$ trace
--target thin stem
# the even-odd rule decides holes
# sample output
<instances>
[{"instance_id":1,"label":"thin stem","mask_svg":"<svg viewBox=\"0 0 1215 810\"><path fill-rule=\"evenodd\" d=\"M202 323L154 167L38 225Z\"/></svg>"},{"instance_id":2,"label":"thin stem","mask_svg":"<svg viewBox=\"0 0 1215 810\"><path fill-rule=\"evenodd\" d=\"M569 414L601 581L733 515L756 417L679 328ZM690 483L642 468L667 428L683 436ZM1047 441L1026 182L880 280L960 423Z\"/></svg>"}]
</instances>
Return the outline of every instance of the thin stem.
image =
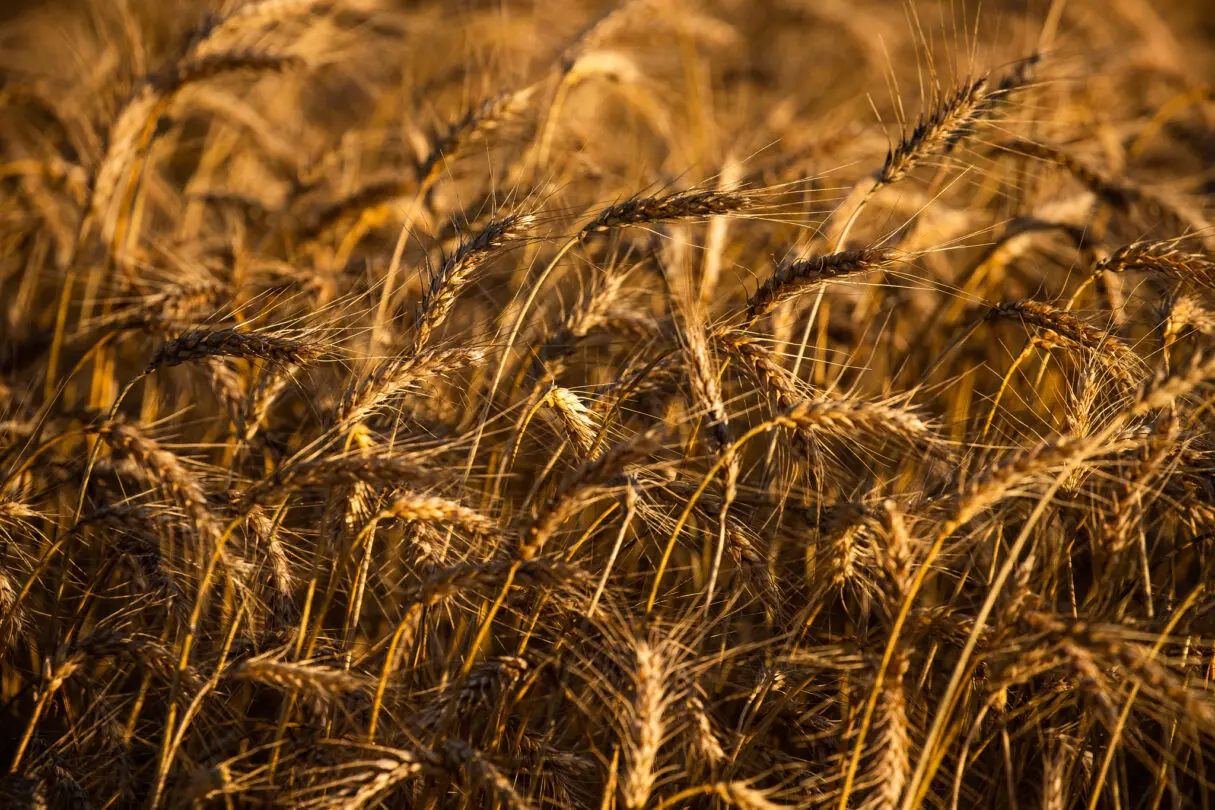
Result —
<instances>
[{"instance_id":1,"label":"thin stem","mask_svg":"<svg viewBox=\"0 0 1215 810\"><path fill-rule=\"evenodd\" d=\"M998 410L1000 401L1017 369L1032 353L1035 344L1032 339L1025 346L1015 359L1001 380L1001 384L993 400L988 414L980 434L980 442L985 440Z\"/></svg>"},{"instance_id":2,"label":"thin stem","mask_svg":"<svg viewBox=\"0 0 1215 810\"><path fill-rule=\"evenodd\" d=\"M645 612L647 616L652 612L662 579L676 543L681 532L700 498L716 475L739 449L754 437L780 426L788 426L788 421L783 417L779 417L761 423L747 432L723 451L704 477L701 483L688 502L669 537L655 575L654 582L647 601Z\"/></svg>"},{"instance_id":3,"label":"thin stem","mask_svg":"<svg viewBox=\"0 0 1215 810\"><path fill-rule=\"evenodd\" d=\"M401 641L412 619L421 608L420 603L414 603L409 606L395 629L387 651L385 661L378 681L371 711L367 734L368 742L374 742L379 714L383 705L383 700L389 678L394 668L394 664Z\"/></svg>"},{"instance_id":4,"label":"thin stem","mask_svg":"<svg viewBox=\"0 0 1215 810\"><path fill-rule=\"evenodd\" d=\"M1101 789L1107 775L1132 706L1141 688L1141 682L1137 681L1132 687L1125 701L1116 725L1110 736L1102 761L1090 790L1090 801L1086 810L1096 810L1102 793ZM1149 661L1156 656L1182 617L1193 605L1206 588L1205 583L1199 583L1176 610L1150 650L1147 659Z\"/></svg>"},{"instance_id":5,"label":"thin stem","mask_svg":"<svg viewBox=\"0 0 1215 810\"><path fill-rule=\"evenodd\" d=\"M545 281L564 256L578 243L578 237L573 237L564 244L546 266L532 287L527 299L514 322L502 354L502 359L496 369L494 378L483 409L482 416L479 420L462 479L467 481L472 469L474 462L484 431L489 411L492 406L496 392L500 383L512 349L528 313Z\"/></svg>"},{"instance_id":6,"label":"thin stem","mask_svg":"<svg viewBox=\"0 0 1215 810\"><path fill-rule=\"evenodd\" d=\"M635 496L630 485L629 493L626 497L626 511L608 560L587 610L587 616L593 616L599 601L604 591L615 563L621 550L631 522L635 514Z\"/></svg>"}]
</instances>

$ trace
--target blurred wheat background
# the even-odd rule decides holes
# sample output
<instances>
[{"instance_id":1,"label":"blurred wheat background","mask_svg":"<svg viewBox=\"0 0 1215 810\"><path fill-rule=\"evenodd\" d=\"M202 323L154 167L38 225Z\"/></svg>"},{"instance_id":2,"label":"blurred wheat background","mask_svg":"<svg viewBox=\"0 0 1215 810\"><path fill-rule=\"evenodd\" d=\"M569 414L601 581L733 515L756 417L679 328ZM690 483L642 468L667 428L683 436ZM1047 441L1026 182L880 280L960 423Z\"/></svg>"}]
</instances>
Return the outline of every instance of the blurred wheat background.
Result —
<instances>
[{"instance_id":1,"label":"blurred wheat background","mask_svg":"<svg viewBox=\"0 0 1215 810\"><path fill-rule=\"evenodd\" d=\"M1215 593L1211 592L1215 476L1215 230L1215 17L1207 3L1106 0L567 0L85 0L4 5L0 43L0 808L742 808L1209 809L1215 793Z\"/></svg>"}]
</instances>

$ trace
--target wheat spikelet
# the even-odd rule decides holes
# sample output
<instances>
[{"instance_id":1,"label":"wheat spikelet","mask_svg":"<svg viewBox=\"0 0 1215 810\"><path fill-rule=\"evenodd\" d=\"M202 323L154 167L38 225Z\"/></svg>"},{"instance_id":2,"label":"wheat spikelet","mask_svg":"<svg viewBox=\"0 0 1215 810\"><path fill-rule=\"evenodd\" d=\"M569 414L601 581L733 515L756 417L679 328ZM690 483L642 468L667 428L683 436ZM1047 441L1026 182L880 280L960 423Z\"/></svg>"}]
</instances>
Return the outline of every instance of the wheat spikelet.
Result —
<instances>
[{"instance_id":1,"label":"wheat spikelet","mask_svg":"<svg viewBox=\"0 0 1215 810\"><path fill-rule=\"evenodd\" d=\"M662 648L643 640L638 640L632 645L636 663L630 670L633 686L634 697L627 710L627 734L623 740L624 768L621 780L621 792L624 804L630 810L639 810L647 805L657 777L657 757L666 733L666 711L669 701L665 686L669 666Z\"/></svg>"},{"instance_id":2,"label":"wheat spikelet","mask_svg":"<svg viewBox=\"0 0 1215 810\"><path fill-rule=\"evenodd\" d=\"M1116 671L1120 679L1135 681L1148 693L1167 701L1172 701L1192 720L1201 724L1210 723L1215 716L1215 710L1207 699L1198 697L1183 678L1162 665L1150 648L1127 640L1117 629L1110 631L1085 621L1040 611L1026 614L1024 622L1042 636L1040 641L1053 647L1089 690L1092 696L1110 716L1110 721L1115 723L1117 691L1109 679Z\"/></svg>"},{"instance_id":3,"label":"wheat spikelet","mask_svg":"<svg viewBox=\"0 0 1215 810\"><path fill-rule=\"evenodd\" d=\"M334 0L256 0L238 5L226 15L210 17L193 35L189 52L195 58L229 50L248 31L274 25L310 13L314 13L334 4Z\"/></svg>"},{"instance_id":4,"label":"wheat spikelet","mask_svg":"<svg viewBox=\"0 0 1215 810\"><path fill-rule=\"evenodd\" d=\"M1014 153L1036 158L1058 165L1099 197L1115 208L1121 210L1128 209L1133 200L1135 193L1130 187L1108 178L1062 149L1048 144L1024 139L1019 139L1003 143L1003 147Z\"/></svg>"},{"instance_id":5,"label":"wheat spikelet","mask_svg":"<svg viewBox=\"0 0 1215 810\"><path fill-rule=\"evenodd\" d=\"M716 335L716 342L734 357L738 358L757 383L770 395L780 409L790 409L804 398L804 392L798 388L799 381L789 373L757 339L749 337L741 332L730 332Z\"/></svg>"},{"instance_id":6,"label":"wheat spikelet","mask_svg":"<svg viewBox=\"0 0 1215 810\"><path fill-rule=\"evenodd\" d=\"M448 349L426 349L419 353L412 352L382 362L361 381L347 390L338 408L336 425L339 430L345 430L368 417L404 391L412 384L424 378L446 374L480 363L486 356L486 350L476 347L459 347Z\"/></svg>"},{"instance_id":7,"label":"wheat spikelet","mask_svg":"<svg viewBox=\"0 0 1215 810\"><path fill-rule=\"evenodd\" d=\"M64 764L64 758L58 753L52 750L40 751L42 762L35 770L40 779L47 804L43 807L87 808L92 806L91 796L80 783L75 773Z\"/></svg>"},{"instance_id":8,"label":"wheat spikelet","mask_svg":"<svg viewBox=\"0 0 1215 810\"><path fill-rule=\"evenodd\" d=\"M19 589L15 580L4 567L0 567L0 626L3 633L0 637L0 657L14 645L25 629L28 619L28 613L18 600Z\"/></svg>"},{"instance_id":9,"label":"wheat spikelet","mask_svg":"<svg viewBox=\"0 0 1215 810\"><path fill-rule=\"evenodd\" d=\"M415 349L419 350L426 345L433 331L445 321L461 291L471 283L477 271L494 255L526 238L535 226L536 218L531 215L515 214L490 223L477 234L464 242L444 263L431 280L422 301L414 343Z\"/></svg>"},{"instance_id":10,"label":"wheat spikelet","mask_svg":"<svg viewBox=\"0 0 1215 810\"><path fill-rule=\"evenodd\" d=\"M481 754L463 742L450 738L444 741L443 750L452 765L464 768L474 783L480 784L492 793L502 805L513 810L531 810L531 805L516 791L509 778Z\"/></svg>"},{"instance_id":11,"label":"wheat spikelet","mask_svg":"<svg viewBox=\"0 0 1215 810\"><path fill-rule=\"evenodd\" d=\"M93 175L92 191L88 205L88 213L95 215L106 210L111 203L120 184L150 140L149 126L169 107L171 100L155 90L151 84L146 84L119 112L108 134L107 149Z\"/></svg>"},{"instance_id":12,"label":"wheat spikelet","mask_svg":"<svg viewBox=\"0 0 1215 810\"><path fill-rule=\"evenodd\" d=\"M1000 304L990 310L989 318L1019 318L1024 324L1038 328L1048 340L1060 339L1072 345L1087 349L1110 359L1114 370L1129 374L1140 366L1139 357L1121 341L1105 332L1094 327L1067 312L1037 301L1027 300Z\"/></svg>"},{"instance_id":13,"label":"wheat spikelet","mask_svg":"<svg viewBox=\"0 0 1215 810\"><path fill-rule=\"evenodd\" d=\"M327 781L320 779L314 784L288 793L284 798L294 806L308 810L336 810L340 808L359 810L369 806L403 783L421 776L428 770L437 767L438 759L432 752L419 748L409 750L379 745L366 744L355 747L350 743L345 743L358 758L331 766L326 772L335 777Z\"/></svg>"},{"instance_id":14,"label":"wheat spikelet","mask_svg":"<svg viewBox=\"0 0 1215 810\"><path fill-rule=\"evenodd\" d=\"M224 406L229 421L239 426L244 416L245 392L240 376L232 366L221 356L203 357L201 363L211 384L213 393Z\"/></svg>"},{"instance_id":15,"label":"wheat spikelet","mask_svg":"<svg viewBox=\"0 0 1215 810\"><path fill-rule=\"evenodd\" d=\"M271 71L281 71L291 68L306 65L306 61L299 55L251 50L238 50L209 53L183 60L164 73L149 77L149 83L155 91L165 96L172 96L189 84L207 80L230 73L246 71L258 72Z\"/></svg>"},{"instance_id":16,"label":"wheat spikelet","mask_svg":"<svg viewBox=\"0 0 1215 810\"><path fill-rule=\"evenodd\" d=\"M1215 719L1215 709L1204 689L1192 687L1187 677L1166 666L1146 645L1127 643L1119 638L1090 633L1081 638L1096 658L1114 673L1125 673L1143 688L1144 693L1171 707L1178 717L1183 717L1197 728L1210 728Z\"/></svg>"},{"instance_id":17,"label":"wheat spikelet","mask_svg":"<svg viewBox=\"0 0 1215 810\"><path fill-rule=\"evenodd\" d=\"M321 350L306 340L290 338L265 333L243 332L232 329L192 331L174 338L160 347L149 362L144 373L202 359L227 357L260 359L272 364L285 365L306 365L315 361L321 356Z\"/></svg>"},{"instance_id":18,"label":"wheat spikelet","mask_svg":"<svg viewBox=\"0 0 1215 810\"><path fill-rule=\"evenodd\" d=\"M591 234L640 225L676 221L701 219L723 215L747 209L751 204L751 200L746 194L733 192L685 190L664 195L635 197L604 209L590 222L581 229L578 236L583 237Z\"/></svg>"},{"instance_id":19,"label":"wheat spikelet","mask_svg":"<svg viewBox=\"0 0 1215 810\"><path fill-rule=\"evenodd\" d=\"M747 587L761 602L772 621L779 621L784 613L784 603L779 585L769 569L768 560L750 536L735 524L731 523L727 530L727 548L741 572Z\"/></svg>"},{"instance_id":20,"label":"wheat spikelet","mask_svg":"<svg viewBox=\"0 0 1215 810\"><path fill-rule=\"evenodd\" d=\"M912 132L904 136L901 141L888 152L884 165L878 174L877 185L887 185L898 181L927 156L938 153L949 154L964 139L972 134L976 125L996 109L990 102L992 93L987 77L981 77L959 89L951 96L939 103L928 117L922 118Z\"/></svg>"},{"instance_id":21,"label":"wheat spikelet","mask_svg":"<svg viewBox=\"0 0 1215 810\"><path fill-rule=\"evenodd\" d=\"M584 463L552 494L536 516L524 527L519 548L521 559L530 560L540 553L554 531L577 508L588 493L604 486L623 474L628 466L639 463L654 452L659 445L660 431L651 431L636 436L614 446L596 458Z\"/></svg>"},{"instance_id":22,"label":"wheat spikelet","mask_svg":"<svg viewBox=\"0 0 1215 810\"><path fill-rule=\"evenodd\" d=\"M1149 224L1175 234L1191 231L1203 232L1209 225L1200 217L1190 213L1134 184L1109 177L1060 148L1052 145L1018 138L1002 146L1014 153L1034 157L1060 166L1117 212L1124 215L1137 213Z\"/></svg>"},{"instance_id":23,"label":"wheat spikelet","mask_svg":"<svg viewBox=\"0 0 1215 810\"><path fill-rule=\"evenodd\" d=\"M1175 240L1163 241L1140 241L1121 247L1095 265L1094 272L1120 273L1134 271L1145 271L1157 273L1205 287L1215 286L1215 263L1207 255L1182 251Z\"/></svg>"},{"instance_id":24,"label":"wheat spikelet","mask_svg":"<svg viewBox=\"0 0 1215 810\"><path fill-rule=\"evenodd\" d=\"M599 430L593 413L573 391L554 385L543 398L543 404L547 406L544 412L556 425L560 433L566 437L574 447L579 457L584 460L593 459L598 455L597 442Z\"/></svg>"},{"instance_id":25,"label":"wheat spikelet","mask_svg":"<svg viewBox=\"0 0 1215 810\"><path fill-rule=\"evenodd\" d=\"M289 597L294 590L296 578L282 541L274 523L260 506L253 506L248 512L245 518L245 525L258 546L263 549L269 564L272 584L280 595Z\"/></svg>"},{"instance_id":26,"label":"wheat spikelet","mask_svg":"<svg viewBox=\"0 0 1215 810\"><path fill-rule=\"evenodd\" d=\"M728 757L713 726L711 715L706 706L704 690L693 677L685 690L680 706L685 716L685 722L695 757L711 769L716 768L727 761Z\"/></svg>"},{"instance_id":27,"label":"wheat spikelet","mask_svg":"<svg viewBox=\"0 0 1215 810\"><path fill-rule=\"evenodd\" d=\"M288 54L276 54L253 50L227 52L220 51L187 58L160 74L149 76L140 90L121 110L109 135L109 143L95 173L87 209L88 215L95 215L111 204L123 177L137 177L140 159L148 153L162 119L183 90L193 84L233 72L279 70L304 63L301 57ZM115 216L122 217L123 211L114 211ZM107 233L114 223L106 223Z\"/></svg>"},{"instance_id":28,"label":"wheat spikelet","mask_svg":"<svg viewBox=\"0 0 1215 810\"><path fill-rule=\"evenodd\" d=\"M143 296L130 306L95 320L90 325L102 329L148 329L166 327L189 319L197 313L216 309L224 297L231 292L227 284L213 280L203 280L195 283L172 285L158 292Z\"/></svg>"},{"instance_id":29,"label":"wheat spikelet","mask_svg":"<svg viewBox=\"0 0 1215 810\"><path fill-rule=\"evenodd\" d=\"M807 434L824 434L835 437L854 437L858 435L881 439L897 439L911 445L930 446L936 443L937 437L930 425L909 409L856 400L832 397L810 400L803 400L782 416L783 420Z\"/></svg>"},{"instance_id":30,"label":"wheat spikelet","mask_svg":"<svg viewBox=\"0 0 1215 810\"><path fill-rule=\"evenodd\" d=\"M747 301L746 310L746 323L751 323L774 309L780 304L803 294L822 282L886 268L892 263L894 257L891 251L866 248L841 252L783 264L774 271Z\"/></svg>"},{"instance_id":31,"label":"wheat spikelet","mask_svg":"<svg viewBox=\"0 0 1215 810\"><path fill-rule=\"evenodd\" d=\"M362 679L346 671L329 668L314 664L301 662L291 662L269 658L256 658L241 662L229 670L227 675L230 679L251 681L272 686L290 692L301 692L317 698L330 698L362 688L365 684Z\"/></svg>"},{"instance_id":32,"label":"wheat spikelet","mask_svg":"<svg viewBox=\"0 0 1215 810\"><path fill-rule=\"evenodd\" d=\"M217 537L220 531L218 519L211 509L205 488L189 470L177 455L168 450L133 426L122 422L107 422L99 431L99 436L116 451L125 454L141 467L189 517L193 529L209 539Z\"/></svg>"},{"instance_id":33,"label":"wheat spikelet","mask_svg":"<svg viewBox=\"0 0 1215 810\"><path fill-rule=\"evenodd\" d=\"M1076 459L1082 459L1093 451L1094 438L1080 438L1062 436L1055 439L1043 442L1013 453L1007 457L992 463L965 486L958 497L955 509L955 519L959 525L967 523L981 512L998 502L1018 486L1049 468L1065 464Z\"/></svg>"},{"instance_id":34,"label":"wheat spikelet","mask_svg":"<svg viewBox=\"0 0 1215 810\"><path fill-rule=\"evenodd\" d=\"M1177 295L1168 297L1165 303L1165 311L1163 315L1163 339L1166 347L1172 344L1187 328L1208 337L1215 335L1215 314L1208 310L1192 296Z\"/></svg>"},{"instance_id":35,"label":"wheat spikelet","mask_svg":"<svg viewBox=\"0 0 1215 810\"><path fill-rule=\"evenodd\" d=\"M905 517L898 504L894 499L887 499L881 505L881 534L884 541L882 551L883 563L890 581L890 590L892 601L898 601L910 589L914 552L912 539L906 524Z\"/></svg>"},{"instance_id":36,"label":"wheat spikelet","mask_svg":"<svg viewBox=\"0 0 1215 810\"><path fill-rule=\"evenodd\" d=\"M875 532L872 517L857 504L837 504L824 516L820 536L828 539L820 545L816 557L816 570L820 565L822 572L821 589L842 593L851 590L867 595L869 583L867 574L875 543Z\"/></svg>"},{"instance_id":37,"label":"wheat spikelet","mask_svg":"<svg viewBox=\"0 0 1215 810\"><path fill-rule=\"evenodd\" d=\"M1144 494L1173 450L1177 434L1177 424L1175 415L1168 415L1160 420L1144 443L1140 454L1114 490L1110 511L1112 516L1105 521L1104 529L1105 541L1113 554L1121 553L1130 545L1132 529L1142 520L1144 509Z\"/></svg>"},{"instance_id":38,"label":"wheat spikelet","mask_svg":"<svg viewBox=\"0 0 1215 810\"><path fill-rule=\"evenodd\" d=\"M723 401L719 379L709 351L709 345L702 327L698 324L690 324L683 335L685 355L689 378L698 406L705 409L708 417L706 429L719 453L730 443L728 414Z\"/></svg>"},{"instance_id":39,"label":"wheat spikelet","mask_svg":"<svg viewBox=\"0 0 1215 810\"><path fill-rule=\"evenodd\" d=\"M1180 399L1186 396L1215 377L1215 357L1207 358L1198 353L1187 366L1170 374L1160 376L1143 387L1132 406L1125 413L1126 418L1140 417L1155 411L1171 407Z\"/></svg>"},{"instance_id":40,"label":"wheat spikelet","mask_svg":"<svg viewBox=\"0 0 1215 810\"><path fill-rule=\"evenodd\" d=\"M1098 709L1108 723L1112 724L1116 723L1117 711L1115 707L1116 697L1115 688L1089 649L1068 639L1058 641L1055 647L1063 667L1071 670L1081 691L1097 705Z\"/></svg>"},{"instance_id":41,"label":"wheat spikelet","mask_svg":"<svg viewBox=\"0 0 1215 810\"><path fill-rule=\"evenodd\" d=\"M596 776L596 769L586 757L548 744L538 735L527 735L520 740L520 752L514 759L515 768L526 768L531 772L541 774L538 797L541 801L551 794L551 801L559 806L577 806L587 795L585 784Z\"/></svg>"},{"instance_id":42,"label":"wheat spikelet","mask_svg":"<svg viewBox=\"0 0 1215 810\"><path fill-rule=\"evenodd\" d=\"M241 405L239 416L234 422L238 433L246 442L252 441L264 425L271 409L282 394L295 379L296 375L306 364L291 362L272 363L262 368Z\"/></svg>"},{"instance_id":43,"label":"wheat spikelet","mask_svg":"<svg viewBox=\"0 0 1215 810\"><path fill-rule=\"evenodd\" d=\"M984 101L984 112L990 115L1009 103L1010 97L1014 94L1024 89L1034 80L1039 66L1042 62L1044 57L1041 53L1034 53L1017 61L1012 69L1008 71Z\"/></svg>"},{"instance_id":44,"label":"wheat spikelet","mask_svg":"<svg viewBox=\"0 0 1215 810\"><path fill-rule=\"evenodd\" d=\"M187 198L192 202L200 202L209 207L228 208L240 212L243 217L252 220L264 217L273 209L274 203L254 195L230 189L196 189L187 193Z\"/></svg>"},{"instance_id":45,"label":"wheat spikelet","mask_svg":"<svg viewBox=\"0 0 1215 810\"><path fill-rule=\"evenodd\" d=\"M529 665L526 660L517 656L502 656L478 664L469 672L454 699L454 703L459 711L477 708L485 709L492 708L495 702L528 671Z\"/></svg>"},{"instance_id":46,"label":"wheat spikelet","mask_svg":"<svg viewBox=\"0 0 1215 810\"><path fill-rule=\"evenodd\" d=\"M883 684L879 717L881 737L879 752L873 764L874 777L877 781L877 787L870 801L866 806L878 810L892 810L897 807L911 772L910 763L911 754L904 680L909 664L905 651L899 650L891 667L891 672Z\"/></svg>"},{"instance_id":47,"label":"wheat spikelet","mask_svg":"<svg viewBox=\"0 0 1215 810\"><path fill-rule=\"evenodd\" d=\"M470 508L446 498L414 493L408 493L396 497L380 514L381 517L458 527L470 532L487 535L500 534L500 529L493 520Z\"/></svg>"},{"instance_id":48,"label":"wheat spikelet","mask_svg":"<svg viewBox=\"0 0 1215 810\"><path fill-rule=\"evenodd\" d=\"M6 497L0 497L0 524L10 524L40 517L40 513L26 504Z\"/></svg>"},{"instance_id":49,"label":"wheat spikelet","mask_svg":"<svg viewBox=\"0 0 1215 810\"><path fill-rule=\"evenodd\" d=\"M568 314L560 326L549 335L539 352L539 359L554 377L560 368L558 364L576 350L578 342L585 338L596 328L612 326L614 317L636 318L632 311L619 312L616 307L627 274L623 272L611 272L598 282L593 290L582 303ZM630 327L626 326L621 331L628 331Z\"/></svg>"},{"instance_id":50,"label":"wheat spikelet","mask_svg":"<svg viewBox=\"0 0 1215 810\"><path fill-rule=\"evenodd\" d=\"M1048 756L1044 756L1042 761L1043 773L1042 781L1043 785L1042 810L1066 810L1068 803L1066 785L1068 770L1066 763L1067 751L1067 744L1056 744L1052 752Z\"/></svg>"},{"instance_id":51,"label":"wheat spikelet","mask_svg":"<svg viewBox=\"0 0 1215 810\"><path fill-rule=\"evenodd\" d=\"M114 551L123 556L134 576L136 587L142 592L150 592L164 601L176 620L184 619L185 615L184 595L160 548L155 539L139 534L124 534L111 541Z\"/></svg>"},{"instance_id":52,"label":"wheat spikelet","mask_svg":"<svg viewBox=\"0 0 1215 810\"><path fill-rule=\"evenodd\" d=\"M47 672L48 687L53 691L57 689L67 680L81 672L88 661L119 656L125 656L165 682L170 682L178 669L176 657L169 649L152 638L131 635L119 630L102 628L94 631L57 649L50 661L50 668ZM202 680L197 671L188 667L179 673L189 688L195 690L201 687Z\"/></svg>"},{"instance_id":53,"label":"wheat spikelet","mask_svg":"<svg viewBox=\"0 0 1215 810\"><path fill-rule=\"evenodd\" d=\"M583 55L606 42L622 31L635 20L637 14L651 7L652 0L626 0L618 6L612 9L582 31L563 51L560 60L563 72L567 74L573 70L576 64Z\"/></svg>"}]
</instances>

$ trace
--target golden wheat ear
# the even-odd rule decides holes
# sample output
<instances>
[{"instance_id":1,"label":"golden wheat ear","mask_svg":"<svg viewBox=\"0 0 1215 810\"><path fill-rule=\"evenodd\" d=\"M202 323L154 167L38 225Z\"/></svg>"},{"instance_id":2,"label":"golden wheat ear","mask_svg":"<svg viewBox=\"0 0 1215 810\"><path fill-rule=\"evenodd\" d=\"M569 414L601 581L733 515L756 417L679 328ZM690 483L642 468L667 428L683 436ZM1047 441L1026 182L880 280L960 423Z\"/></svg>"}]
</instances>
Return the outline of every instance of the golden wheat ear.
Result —
<instances>
[{"instance_id":1,"label":"golden wheat ear","mask_svg":"<svg viewBox=\"0 0 1215 810\"><path fill-rule=\"evenodd\" d=\"M344 394L336 414L336 428L343 431L360 422L409 389L411 385L431 377L447 374L478 365L488 356L487 350L476 347L460 347L448 349L427 349L420 352L413 352L381 362L364 378L351 386Z\"/></svg>"},{"instance_id":2,"label":"golden wheat ear","mask_svg":"<svg viewBox=\"0 0 1215 810\"><path fill-rule=\"evenodd\" d=\"M1188 252L1180 248L1177 240L1161 241L1141 241L1120 247L1108 256L1098 261L1094 266L1094 272L1101 273L1147 272L1156 273L1201 287L1210 288L1215 286L1215 261L1207 254Z\"/></svg>"}]
</instances>

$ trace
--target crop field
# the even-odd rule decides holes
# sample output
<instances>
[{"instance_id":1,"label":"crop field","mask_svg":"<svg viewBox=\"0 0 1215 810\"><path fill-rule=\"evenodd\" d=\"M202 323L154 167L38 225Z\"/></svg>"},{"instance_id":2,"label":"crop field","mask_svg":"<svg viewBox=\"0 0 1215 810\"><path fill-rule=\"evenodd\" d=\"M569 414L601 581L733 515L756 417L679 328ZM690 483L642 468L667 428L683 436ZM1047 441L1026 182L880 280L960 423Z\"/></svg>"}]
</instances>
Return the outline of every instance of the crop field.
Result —
<instances>
[{"instance_id":1,"label":"crop field","mask_svg":"<svg viewBox=\"0 0 1215 810\"><path fill-rule=\"evenodd\" d=\"M1204 0L50 0L4 4L0 27L0 810L295 808L299 810L850 810L1209 810L1215 802L1215 128L1215 10Z\"/></svg>"}]
</instances>

